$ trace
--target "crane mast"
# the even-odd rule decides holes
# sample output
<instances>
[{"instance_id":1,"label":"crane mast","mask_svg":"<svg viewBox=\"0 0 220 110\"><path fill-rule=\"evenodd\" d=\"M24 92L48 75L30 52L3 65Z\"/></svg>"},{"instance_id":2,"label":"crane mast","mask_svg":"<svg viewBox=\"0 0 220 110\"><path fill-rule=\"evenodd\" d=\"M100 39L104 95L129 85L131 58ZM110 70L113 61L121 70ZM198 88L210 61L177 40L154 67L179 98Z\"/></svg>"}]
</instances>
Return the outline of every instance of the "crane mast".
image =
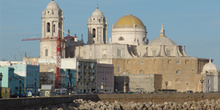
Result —
<instances>
[{"instance_id":1,"label":"crane mast","mask_svg":"<svg viewBox=\"0 0 220 110\"><path fill-rule=\"evenodd\" d=\"M60 88L61 83L60 78L60 66L61 60L60 62L61 58L61 41L60 32L60 28L58 31L57 44L56 59L56 77L55 84L55 88Z\"/></svg>"}]
</instances>

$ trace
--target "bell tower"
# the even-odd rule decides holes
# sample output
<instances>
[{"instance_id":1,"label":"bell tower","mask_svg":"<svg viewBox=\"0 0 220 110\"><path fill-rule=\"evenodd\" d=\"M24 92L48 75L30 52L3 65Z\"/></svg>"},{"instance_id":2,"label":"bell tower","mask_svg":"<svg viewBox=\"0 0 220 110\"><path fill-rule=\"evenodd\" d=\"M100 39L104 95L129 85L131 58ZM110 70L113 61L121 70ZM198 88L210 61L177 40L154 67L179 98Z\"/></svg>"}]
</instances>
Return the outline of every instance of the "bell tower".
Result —
<instances>
[{"instance_id":1,"label":"bell tower","mask_svg":"<svg viewBox=\"0 0 220 110\"><path fill-rule=\"evenodd\" d=\"M56 56L56 52L57 42L56 38L59 36L62 38L63 36L63 13L62 11L57 4L57 3L52 0L47 6L46 8L42 13L42 38L40 42L40 57L43 58L55 58ZM63 43L61 40L61 50L63 47ZM61 55L62 57L63 55L64 52L61 52ZM59 29L60 31L60 35L57 34L59 34Z\"/></svg>"},{"instance_id":2,"label":"bell tower","mask_svg":"<svg viewBox=\"0 0 220 110\"><path fill-rule=\"evenodd\" d=\"M99 10L97 6L97 9L93 12L91 17L88 20L88 40L87 44L106 44L107 42L107 20L104 16L102 12L102 11Z\"/></svg>"}]
</instances>

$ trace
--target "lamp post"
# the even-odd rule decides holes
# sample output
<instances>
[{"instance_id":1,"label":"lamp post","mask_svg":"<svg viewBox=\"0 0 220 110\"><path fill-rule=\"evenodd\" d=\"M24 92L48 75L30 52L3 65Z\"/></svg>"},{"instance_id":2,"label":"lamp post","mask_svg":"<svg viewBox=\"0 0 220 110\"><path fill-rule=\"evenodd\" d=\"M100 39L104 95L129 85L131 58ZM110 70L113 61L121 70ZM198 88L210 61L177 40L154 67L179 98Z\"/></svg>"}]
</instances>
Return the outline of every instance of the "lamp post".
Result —
<instances>
[{"instance_id":1,"label":"lamp post","mask_svg":"<svg viewBox=\"0 0 220 110\"><path fill-rule=\"evenodd\" d=\"M0 98L3 98L1 97L2 87L2 79L3 75L4 74L0 73L0 83L1 81L0 88Z\"/></svg>"},{"instance_id":2,"label":"lamp post","mask_svg":"<svg viewBox=\"0 0 220 110\"><path fill-rule=\"evenodd\" d=\"M70 84L70 94L72 91L72 84L71 80L72 76L71 71L72 70L68 69L68 72Z\"/></svg>"},{"instance_id":3,"label":"lamp post","mask_svg":"<svg viewBox=\"0 0 220 110\"><path fill-rule=\"evenodd\" d=\"M201 79L200 81L202 85L202 89L201 92L203 92L203 87L204 79Z\"/></svg>"},{"instance_id":4,"label":"lamp post","mask_svg":"<svg viewBox=\"0 0 220 110\"><path fill-rule=\"evenodd\" d=\"M36 81L37 81L35 77L34 81L35 85L35 98L36 96Z\"/></svg>"},{"instance_id":5,"label":"lamp post","mask_svg":"<svg viewBox=\"0 0 220 110\"><path fill-rule=\"evenodd\" d=\"M168 81L165 82L166 88L166 92L167 90Z\"/></svg>"},{"instance_id":6,"label":"lamp post","mask_svg":"<svg viewBox=\"0 0 220 110\"><path fill-rule=\"evenodd\" d=\"M21 76L19 76L19 98L21 95Z\"/></svg>"}]
</instances>

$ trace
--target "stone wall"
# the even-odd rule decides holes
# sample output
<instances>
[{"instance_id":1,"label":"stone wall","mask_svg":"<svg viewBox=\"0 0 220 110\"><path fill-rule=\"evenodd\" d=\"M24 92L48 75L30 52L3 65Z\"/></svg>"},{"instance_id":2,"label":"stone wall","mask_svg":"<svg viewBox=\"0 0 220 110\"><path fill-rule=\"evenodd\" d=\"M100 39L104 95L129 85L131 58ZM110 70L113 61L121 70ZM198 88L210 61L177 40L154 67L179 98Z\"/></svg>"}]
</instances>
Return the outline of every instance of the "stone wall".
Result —
<instances>
[{"instance_id":1,"label":"stone wall","mask_svg":"<svg viewBox=\"0 0 220 110\"><path fill-rule=\"evenodd\" d=\"M164 94L160 93L156 94L152 93L153 94L148 93L150 94L111 94L83 95L73 95L58 97L48 97L28 98L8 99L0 99L0 109L14 109L35 108L39 108L55 106L63 104L73 103L73 100L78 99L91 100L96 102L97 101L102 101L107 102L105 101L112 102L119 101L125 104L131 102L149 102L158 103L171 102L182 103L188 101L198 101L207 99L211 100L213 99L215 100L220 99L220 93L168 93Z\"/></svg>"},{"instance_id":2,"label":"stone wall","mask_svg":"<svg viewBox=\"0 0 220 110\"><path fill-rule=\"evenodd\" d=\"M123 103L127 103L132 101L135 102L148 102L150 101L156 103L172 102L181 103L188 101L198 101L208 99L213 99L215 100L220 99L220 93L156 93L150 93L146 94L99 94L98 96L101 101L106 101L110 102L119 101Z\"/></svg>"},{"instance_id":3,"label":"stone wall","mask_svg":"<svg viewBox=\"0 0 220 110\"><path fill-rule=\"evenodd\" d=\"M116 75L125 74L123 73L130 74L161 74L162 76L162 80L158 83L157 84L161 85L162 89L174 89L180 92L185 92L189 90L196 92L196 91L200 92L202 90L202 86L200 80L202 76L201 74L202 68L207 62L208 64L208 59L202 59L191 57L145 57L147 58L125 59L113 59L112 62L114 65L114 74ZM165 83L165 82L168 82L167 87Z\"/></svg>"}]
</instances>

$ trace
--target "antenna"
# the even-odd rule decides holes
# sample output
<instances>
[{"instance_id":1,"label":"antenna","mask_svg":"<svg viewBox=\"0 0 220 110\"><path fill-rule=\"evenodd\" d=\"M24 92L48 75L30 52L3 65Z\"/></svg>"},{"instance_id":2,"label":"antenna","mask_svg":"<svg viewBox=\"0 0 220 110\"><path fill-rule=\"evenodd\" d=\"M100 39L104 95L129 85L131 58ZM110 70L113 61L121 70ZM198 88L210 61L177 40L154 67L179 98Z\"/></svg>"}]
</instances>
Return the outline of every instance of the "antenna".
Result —
<instances>
[{"instance_id":1,"label":"antenna","mask_svg":"<svg viewBox=\"0 0 220 110\"><path fill-rule=\"evenodd\" d=\"M81 40L83 40L83 34L81 34Z\"/></svg>"},{"instance_id":2,"label":"antenna","mask_svg":"<svg viewBox=\"0 0 220 110\"><path fill-rule=\"evenodd\" d=\"M70 30L68 30L68 36L70 36Z\"/></svg>"}]
</instances>

